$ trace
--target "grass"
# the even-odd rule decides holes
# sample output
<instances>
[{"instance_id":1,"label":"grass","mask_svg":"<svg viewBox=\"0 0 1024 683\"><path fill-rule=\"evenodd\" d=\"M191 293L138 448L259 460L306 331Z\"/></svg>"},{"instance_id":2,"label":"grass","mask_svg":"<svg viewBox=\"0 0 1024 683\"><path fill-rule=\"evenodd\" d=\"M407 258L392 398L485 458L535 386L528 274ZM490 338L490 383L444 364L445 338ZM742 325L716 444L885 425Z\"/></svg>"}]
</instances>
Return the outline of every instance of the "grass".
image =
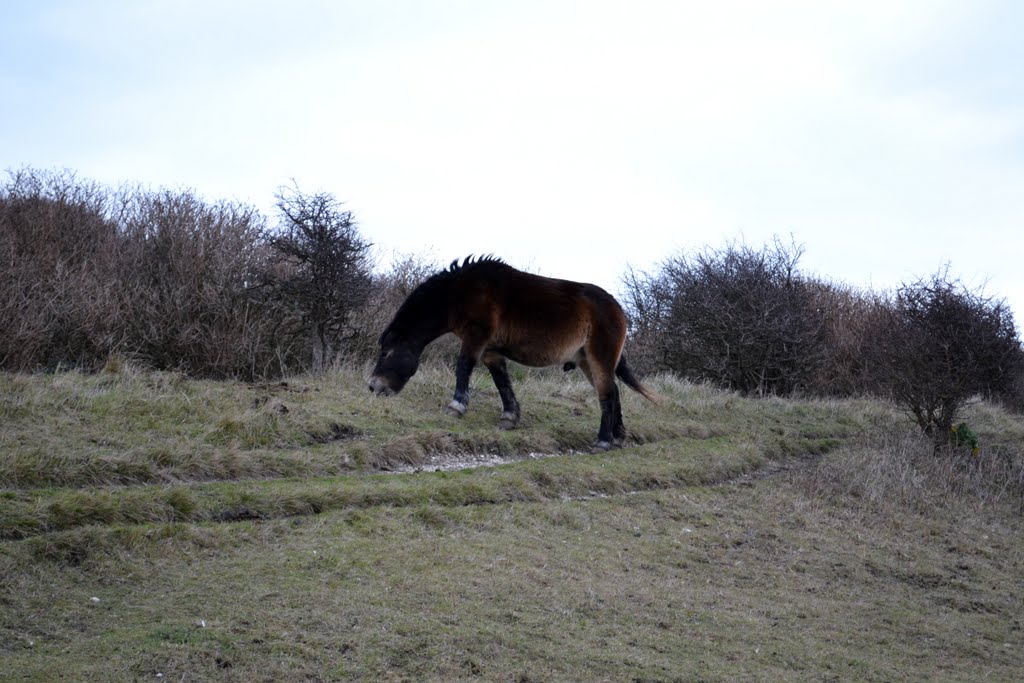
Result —
<instances>
[{"instance_id":1,"label":"grass","mask_svg":"<svg viewBox=\"0 0 1024 683\"><path fill-rule=\"evenodd\" d=\"M967 418L984 443L979 461L936 458L889 406L871 401L754 400L661 376L648 381L664 398L656 407L629 395L624 412L633 437L628 448L599 455L580 454L596 433L597 410L589 389L569 374L523 374L517 383L525 414L519 431L498 432L498 396L479 379L469 414L459 422L441 414L452 386L449 372L427 368L399 398L371 400L354 370L267 386L206 382L124 368L119 373L0 377L0 680L450 681L1017 680L1024 661L1024 555L1018 485L1024 420L982 403ZM401 463L424 464L432 453L489 452L517 456L540 451L562 455L461 472L380 473Z\"/></svg>"}]
</instances>

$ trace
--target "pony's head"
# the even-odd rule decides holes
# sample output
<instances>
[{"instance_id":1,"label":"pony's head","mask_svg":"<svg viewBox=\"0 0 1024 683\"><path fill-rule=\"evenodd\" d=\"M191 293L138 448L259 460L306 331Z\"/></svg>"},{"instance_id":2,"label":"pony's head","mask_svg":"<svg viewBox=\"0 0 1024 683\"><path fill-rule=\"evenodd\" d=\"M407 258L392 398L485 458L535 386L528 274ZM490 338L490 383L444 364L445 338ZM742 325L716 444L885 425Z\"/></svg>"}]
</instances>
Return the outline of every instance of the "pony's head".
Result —
<instances>
[{"instance_id":1,"label":"pony's head","mask_svg":"<svg viewBox=\"0 0 1024 683\"><path fill-rule=\"evenodd\" d=\"M397 394L405 385L418 369L422 348L412 343L407 339L402 339L389 328L380 338L380 354L368 383L369 390L378 395L388 395Z\"/></svg>"},{"instance_id":2,"label":"pony's head","mask_svg":"<svg viewBox=\"0 0 1024 683\"><path fill-rule=\"evenodd\" d=\"M380 354L368 384L371 391L379 395L389 395L398 393L416 372L424 349L431 341L450 330L448 323L448 306L450 282L456 270L454 266L448 270L437 273L418 285L401 305L379 339Z\"/></svg>"}]
</instances>

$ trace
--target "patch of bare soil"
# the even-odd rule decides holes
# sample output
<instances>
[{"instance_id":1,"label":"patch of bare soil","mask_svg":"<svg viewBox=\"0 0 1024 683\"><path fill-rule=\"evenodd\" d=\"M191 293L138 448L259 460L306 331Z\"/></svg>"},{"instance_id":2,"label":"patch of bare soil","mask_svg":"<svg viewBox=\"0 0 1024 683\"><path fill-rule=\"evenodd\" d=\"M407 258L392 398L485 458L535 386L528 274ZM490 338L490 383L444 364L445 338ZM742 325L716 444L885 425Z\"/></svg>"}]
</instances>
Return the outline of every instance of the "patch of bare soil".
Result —
<instances>
[{"instance_id":1,"label":"patch of bare soil","mask_svg":"<svg viewBox=\"0 0 1024 683\"><path fill-rule=\"evenodd\" d=\"M537 460L561 456L573 455L575 451L556 453L534 453L505 456L489 453L452 453L434 454L428 457L425 462L414 465L400 465L380 470L384 472L394 474L428 472L446 472L497 466L527 460Z\"/></svg>"},{"instance_id":2,"label":"patch of bare soil","mask_svg":"<svg viewBox=\"0 0 1024 683\"><path fill-rule=\"evenodd\" d=\"M490 453L444 453L430 455L424 463L382 467L379 471L390 474L402 474L426 472L449 472L497 466L527 460L538 460L563 456L572 456L583 451L570 450L565 452L547 453L534 452L507 456ZM760 467L721 482L725 484L751 485L756 481L785 475L811 466L820 459L821 454L815 454L788 458L783 460L772 460Z\"/></svg>"}]
</instances>

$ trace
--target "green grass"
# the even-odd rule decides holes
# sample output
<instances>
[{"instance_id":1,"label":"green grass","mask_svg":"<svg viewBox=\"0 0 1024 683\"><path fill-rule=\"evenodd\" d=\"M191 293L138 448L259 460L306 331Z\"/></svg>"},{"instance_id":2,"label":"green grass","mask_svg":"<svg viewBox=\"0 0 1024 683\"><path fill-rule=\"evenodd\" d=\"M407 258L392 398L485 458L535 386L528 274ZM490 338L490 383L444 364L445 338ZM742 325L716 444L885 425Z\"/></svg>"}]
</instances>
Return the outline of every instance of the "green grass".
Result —
<instances>
[{"instance_id":1,"label":"green grass","mask_svg":"<svg viewBox=\"0 0 1024 683\"><path fill-rule=\"evenodd\" d=\"M0 680L451 681L1017 680L1024 663L1021 492L1017 486L1024 420L982 403L967 417L984 444L979 462L938 461L889 406L871 401L754 400L665 377L648 380L664 399L658 406L628 395L623 412L633 437L628 448L598 455L582 454L596 432L597 410L591 390L569 374L524 374L516 384L525 412L520 430L499 433L497 394L479 377L468 416L458 421L442 415L451 390L450 372L427 368L398 398L375 400L363 389L361 373L350 371L267 386L197 381L128 369L109 374L0 377ZM520 456L537 451L558 456L460 472L379 473L400 464L423 465L433 453L486 453Z\"/></svg>"}]
</instances>

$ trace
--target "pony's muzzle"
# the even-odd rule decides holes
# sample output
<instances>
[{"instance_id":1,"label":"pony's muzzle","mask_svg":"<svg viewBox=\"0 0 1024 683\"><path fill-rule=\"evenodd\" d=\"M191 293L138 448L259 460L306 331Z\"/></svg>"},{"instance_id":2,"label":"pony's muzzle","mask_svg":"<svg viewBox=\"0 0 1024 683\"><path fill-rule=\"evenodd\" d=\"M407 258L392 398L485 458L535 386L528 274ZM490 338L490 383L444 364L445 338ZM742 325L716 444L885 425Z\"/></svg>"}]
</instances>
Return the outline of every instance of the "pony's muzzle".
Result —
<instances>
[{"instance_id":1,"label":"pony's muzzle","mask_svg":"<svg viewBox=\"0 0 1024 683\"><path fill-rule=\"evenodd\" d=\"M380 377L375 376L370 378L368 385L369 390L376 395L381 396L389 396L395 393L393 389Z\"/></svg>"}]
</instances>

